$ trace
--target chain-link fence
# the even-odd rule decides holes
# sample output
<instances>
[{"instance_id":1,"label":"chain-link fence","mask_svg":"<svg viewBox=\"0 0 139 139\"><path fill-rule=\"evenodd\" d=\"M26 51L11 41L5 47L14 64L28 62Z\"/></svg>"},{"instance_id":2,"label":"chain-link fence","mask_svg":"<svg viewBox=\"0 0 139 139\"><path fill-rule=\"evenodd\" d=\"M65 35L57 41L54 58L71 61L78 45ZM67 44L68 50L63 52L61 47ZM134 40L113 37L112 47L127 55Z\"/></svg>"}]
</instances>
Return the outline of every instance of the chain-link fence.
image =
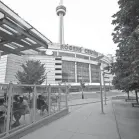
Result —
<instances>
[{"instance_id":1,"label":"chain-link fence","mask_svg":"<svg viewBox=\"0 0 139 139\"><path fill-rule=\"evenodd\" d=\"M63 85L56 86L59 89L55 92L53 92L52 89L55 86L47 85L49 86L41 85L27 85L15 84L9 83L11 84L0 84L0 138L11 133L29 125L30 125L47 117L53 115L58 112L67 108L68 107L67 100L67 96L68 90L67 86L61 86Z\"/></svg>"}]
</instances>

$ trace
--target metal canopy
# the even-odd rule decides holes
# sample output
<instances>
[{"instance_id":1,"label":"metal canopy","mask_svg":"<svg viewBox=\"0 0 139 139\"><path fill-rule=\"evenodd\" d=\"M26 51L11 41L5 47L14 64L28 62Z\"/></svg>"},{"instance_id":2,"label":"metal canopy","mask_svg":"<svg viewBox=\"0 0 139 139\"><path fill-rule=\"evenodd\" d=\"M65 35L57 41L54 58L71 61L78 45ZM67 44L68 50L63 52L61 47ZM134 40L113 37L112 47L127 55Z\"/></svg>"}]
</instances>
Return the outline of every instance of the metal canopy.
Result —
<instances>
[{"instance_id":1,"label":"metal canopy","mask_svg":"<svg viewBox=\"0 0 139 139\"><path fill-rule=\"evenodd\" d=\"M13 11L0 1L0 47L1 55L9 54L10 53L18 55L22 55L27 54L30 52L32 53L36 53L40 52L39 48L42 47L40 48L44 47L46 50L48 47L48 43L51 43L51 41L34 28L28 23L20 17Z\"/></svg>"}]
</instances>

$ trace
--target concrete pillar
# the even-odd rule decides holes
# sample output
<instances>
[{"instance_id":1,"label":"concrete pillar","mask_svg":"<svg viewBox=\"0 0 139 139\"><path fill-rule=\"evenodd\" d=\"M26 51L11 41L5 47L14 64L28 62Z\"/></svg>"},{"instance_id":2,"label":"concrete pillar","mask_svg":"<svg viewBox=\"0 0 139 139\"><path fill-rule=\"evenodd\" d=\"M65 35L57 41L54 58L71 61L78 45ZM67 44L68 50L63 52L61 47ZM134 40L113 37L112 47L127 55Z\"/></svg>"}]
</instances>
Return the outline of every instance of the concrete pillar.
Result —
<instances>
[{"instance_id":1,"label":"concrete pillar","mask_svg":"<svg viewBox=\"0 0 139 139\"><path fill-rule=\"evenodd\" d=\"M12 95L13 91L12 93L13 88L13 84L11 83L9 84L8 95L8 102L7 115L6 129L6 135L9 135L10 124L11 114L12 98Z\"/></svg>"},{"instance_id":2,"label":"concrete pillar","mask_svg":"<svg viewBox=\"0 0 139 139\"><path fill-rule=\"evenodd\" d=\"M91 84L91 64L89 64L89 81Z\"/></svg>"},{"instance_id":3,"label":"concrete pillar","mask_svg":"<svg viewBox=\"0 0 139 139\"><path fill-rule=\"evenodd\" d=\"M77 83L77 62L75 62L75 83Z\"/></svg>"}]
</instances>

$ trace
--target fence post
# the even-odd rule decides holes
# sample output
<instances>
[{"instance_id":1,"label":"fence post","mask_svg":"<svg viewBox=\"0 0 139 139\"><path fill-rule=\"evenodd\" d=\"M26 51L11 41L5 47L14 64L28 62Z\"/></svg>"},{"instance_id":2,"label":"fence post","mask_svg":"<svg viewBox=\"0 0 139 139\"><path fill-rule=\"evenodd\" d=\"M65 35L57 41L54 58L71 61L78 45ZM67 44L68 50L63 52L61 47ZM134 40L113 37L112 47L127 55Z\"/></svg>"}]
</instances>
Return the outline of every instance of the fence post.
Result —
<instances>
[{"instance_id":1,"label":"fence post","mask_svg":"<svg viewBox=\"0 0 139 139\"><path fill-rule=\"evenodd\" d=\"M66 108L68 108L68 86L66 86L66 91L65 96L66 98L65 97L66 101Z\"/></svg>"},{"instance_id":2,"label":"fence post","mask_svg":"<svg viewBox=\"0 0 139 139\"><path fill-rule=\"evenodd\" d=\"M48 115L51 115L51 87L49 83L48 94Z\"/></svg>"},{"instance_id":3,"label":"fence post","mask_svg":"<svg viewBox=\"0 0 139 139\"><path fill-rule=\"evenodd\" d=\"M9 135L10 123L11 110L12 100L12 96L13 84L11 83L9 83L8 94L8 104L7 113L7 117L6 130L6 136Z\"/></svg>"},{"instance_id":4,"label":"fence post","mask_svg":"<svg viewBox=\"0 0 139 139\"><path fill-rule=\"evenodd\" d=\"M36 85L34 86L33 97L33 122L37 121L36 120L36 98L37 92Z\"/></svg>"},{"instance_id":5,"label":"fence post","mask_svg":"<svg viewBox=\"0 0 139 139\"><path fill-rule=\"evenodd\" d=\"M58 91L59 89L58 94L58 99L59 97L58 102L58 108L60 112L61 108L61 90L60 85L59 83L59 87Z\"/></svg>"}]
</instances>

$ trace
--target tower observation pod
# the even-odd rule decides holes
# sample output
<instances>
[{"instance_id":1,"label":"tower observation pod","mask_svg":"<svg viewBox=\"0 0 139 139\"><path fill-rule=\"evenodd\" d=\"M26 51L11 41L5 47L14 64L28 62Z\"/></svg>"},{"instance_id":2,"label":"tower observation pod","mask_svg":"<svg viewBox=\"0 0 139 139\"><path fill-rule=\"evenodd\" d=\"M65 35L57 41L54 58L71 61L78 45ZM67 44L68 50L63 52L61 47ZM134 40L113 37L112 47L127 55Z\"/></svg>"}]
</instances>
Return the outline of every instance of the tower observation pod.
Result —
<instances>
[{"instance_id":1,"label":"tower observation pod","mask_svg":"<svg viewBox=\"0 0 139 139\"><path fill-rule=\"evenodd\" d=\"M56 12L59 17L59 43L61 46L64 42L64 26L63 17L65 16L66 12L66 8L63 4L63 0L61 0L59 6L56 7Z\"/></svg>"}]
</instances>

